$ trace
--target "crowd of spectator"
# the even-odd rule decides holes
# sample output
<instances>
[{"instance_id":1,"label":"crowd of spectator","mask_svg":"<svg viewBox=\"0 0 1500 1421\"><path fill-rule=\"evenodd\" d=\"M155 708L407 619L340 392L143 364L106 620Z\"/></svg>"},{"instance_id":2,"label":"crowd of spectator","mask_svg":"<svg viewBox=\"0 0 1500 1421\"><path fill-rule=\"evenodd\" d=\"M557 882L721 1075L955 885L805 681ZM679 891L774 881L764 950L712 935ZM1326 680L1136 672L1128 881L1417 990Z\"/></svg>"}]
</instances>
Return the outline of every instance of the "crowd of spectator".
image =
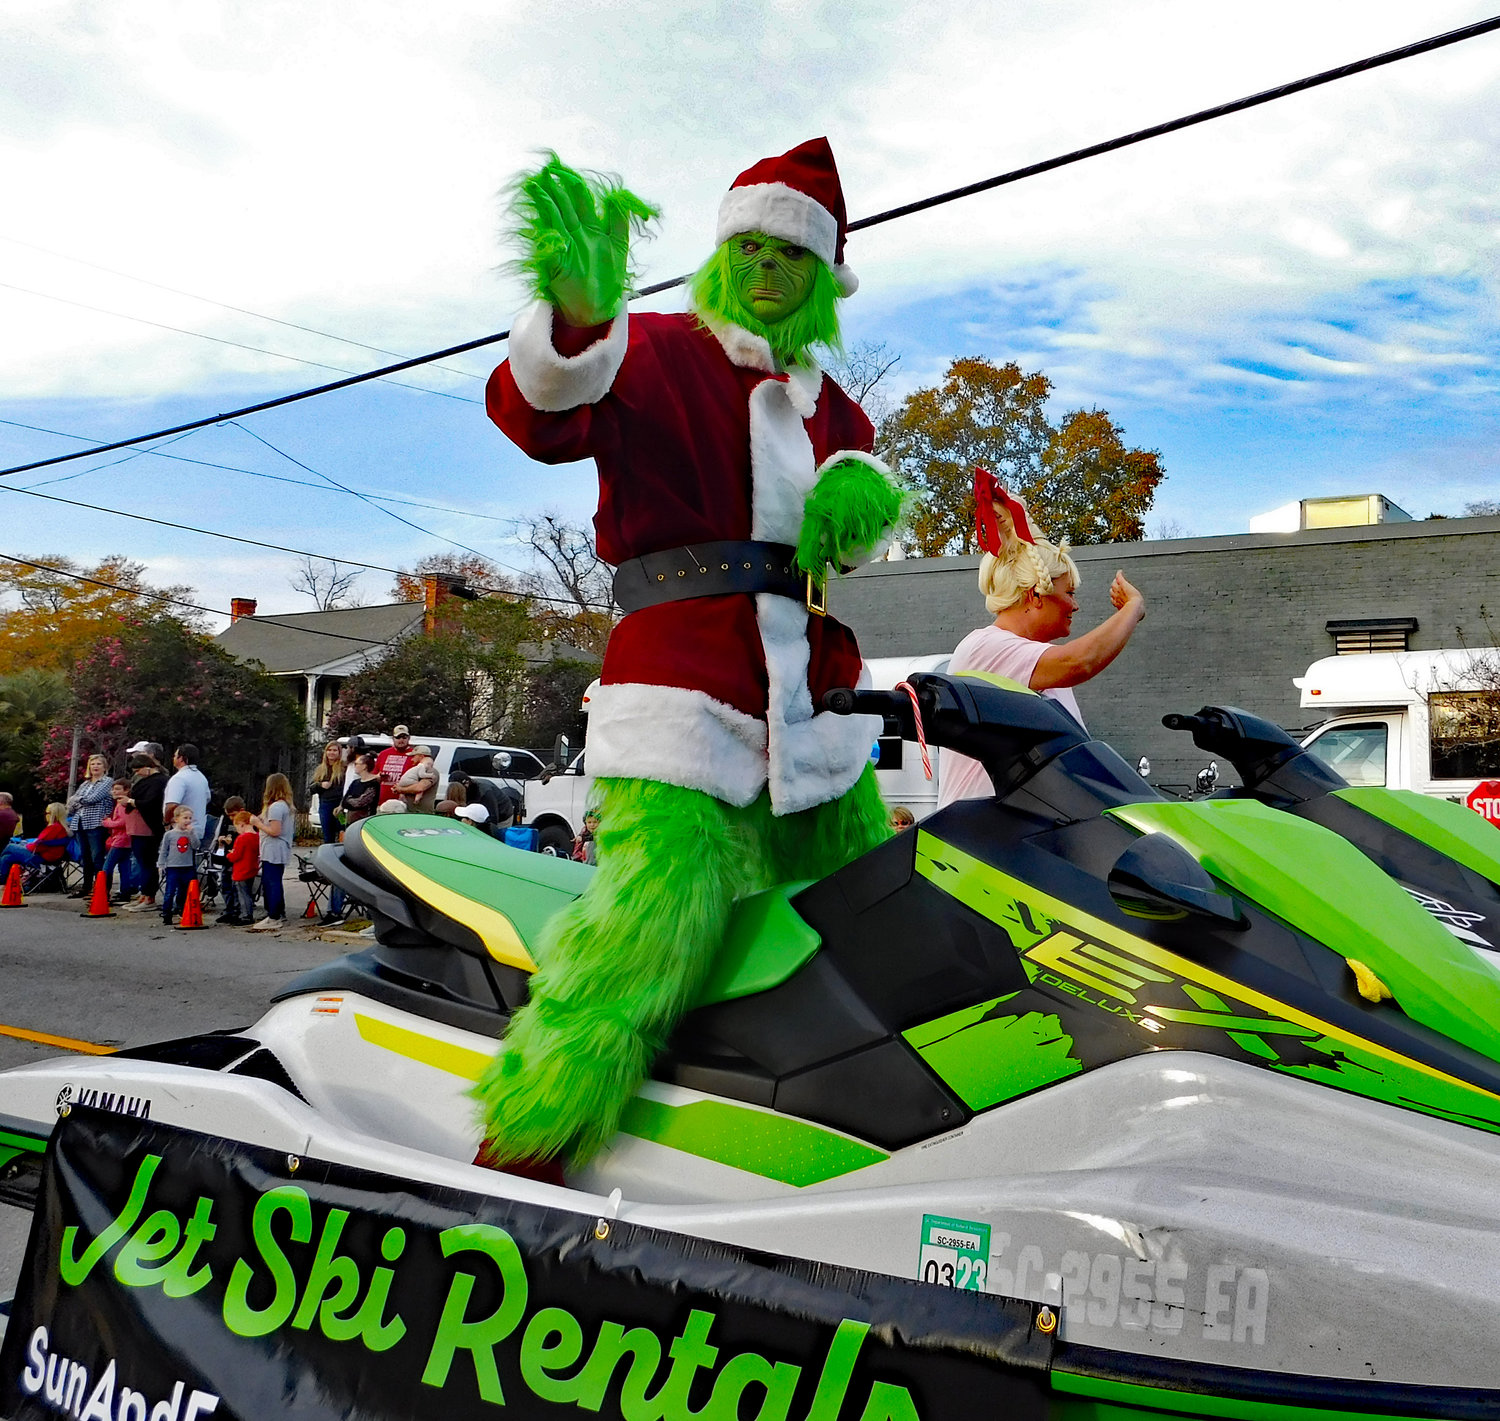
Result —
<instances>
[{"instance_id":1,"label":"crowd of spectator","mask_svg":"<svg viewBox=\"0 0 1500 1421\"><path fill-rule=\"evenodd\" d=\"M70 859L80 870L70 897L93 897L101 874L108 902L126 911L159 912L168 926L183 912L191 882L203 875L205 847L212 851L206 867L224 890L224 911L216 922L271 931L286 924L282 875L289 860L296 826L291 787L285 775L273 773L266 781L259 813L250 812L238 795L226 799L220 816L211 815L212 787L199 766L198 747L185 743L175 747L169 762L161 744L142 740L124 750L126 774L111 778L106 756L90 755L82 778L66 800L45 806L45 825L29 840L23 839L11 795L0 792L0 883L15 865L27 874L31 891L68 881L60 871ZM252 884L259 878L266 915L253 922Z\"/></svg>"},{"instance_id":2,"label":"crowd of spectator","mask_svg":"<svg viewBox=\"0 0 1500 1421\"><path fill-rule=\"evenodd\" d=\"M286 924L284 876L291 859L298 820L292 785L283 773L267 777L258 809L231 795L217 817L210 814L213 793L193 744L178 745L168 760L160 743L139 740L124 751L126 774L112 778L107 757L91 754L67 800L46 805L44 826L26 840L10 794L0 791L0 884L16 864L36 883L64 879L51 873L72 859L82 872L70 896L91 896L102 873L110 902L130 911L158 912L169 926L182 911L191 880L202 873L206 855L224 899L218 924L270 931ZM375 813L430 813L445 816L517 849L539 851L539 832L525 823L522 796L503 784L457 772L441 785L433 748L413 742L408 726L396 725L389 746L377 752L328 742L306 787L323 844L337 842L351 825ZM573 846L573 858L594 864L598 815L590 812ZM333 888L330 913L343 912L342 893ZM265 916L255 917L255 884L258 879Z\"/></svg>"}]
</instances>

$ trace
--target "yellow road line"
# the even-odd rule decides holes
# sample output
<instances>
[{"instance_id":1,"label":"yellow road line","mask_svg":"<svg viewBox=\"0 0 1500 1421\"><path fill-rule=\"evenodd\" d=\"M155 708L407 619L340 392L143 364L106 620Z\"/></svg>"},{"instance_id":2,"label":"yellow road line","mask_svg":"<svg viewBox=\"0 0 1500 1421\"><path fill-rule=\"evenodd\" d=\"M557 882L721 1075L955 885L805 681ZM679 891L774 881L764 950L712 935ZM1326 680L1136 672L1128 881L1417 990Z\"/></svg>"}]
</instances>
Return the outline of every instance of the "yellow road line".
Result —
<instances>
[{"instance_id":1,"label":"yellow road line","mask_svg":"<svg viewBox=\"0 0 1500 1421\"><path fill-rule=\"evenodd\" d=\"M117 1048L67 1037L32 1031L23 1028L0 1025L0 1035L51 1046L83 1054L96 1055L114 1054Z\"/></svg>"}]
</instances>

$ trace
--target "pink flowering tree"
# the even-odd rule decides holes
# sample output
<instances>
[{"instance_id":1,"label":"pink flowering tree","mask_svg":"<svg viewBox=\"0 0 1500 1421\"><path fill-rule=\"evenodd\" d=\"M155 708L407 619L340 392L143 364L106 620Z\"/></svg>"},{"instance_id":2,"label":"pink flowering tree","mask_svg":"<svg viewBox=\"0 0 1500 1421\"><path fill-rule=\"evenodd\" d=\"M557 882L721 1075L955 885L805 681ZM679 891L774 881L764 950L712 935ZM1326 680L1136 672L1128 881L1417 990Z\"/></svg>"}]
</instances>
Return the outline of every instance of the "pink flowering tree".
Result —
<instances>
[{"instance_id":1,"label":"pink flowering tree","mask_svg":"<svg viewBox=\"0 0 1500 1421\"><path fill-rule=\"evenodd\" d=\"M68 760L74 729L78 728L80 765L90 753L105 753L117 775L125 770L124 747L142 739L160 742L169 761L175 745L189 742L200 748L199 762L217 795L237 793L257 796L265 775L275 769L293 772L301 767L305 732L298 699L292 688L255 665L238 662L212 640L167 616L127 623L117 632L101 637L68 674L69 703L56 718L42 745L37 777L48 796L60 798L68 783Z\"/></svg>"}]
</instances>

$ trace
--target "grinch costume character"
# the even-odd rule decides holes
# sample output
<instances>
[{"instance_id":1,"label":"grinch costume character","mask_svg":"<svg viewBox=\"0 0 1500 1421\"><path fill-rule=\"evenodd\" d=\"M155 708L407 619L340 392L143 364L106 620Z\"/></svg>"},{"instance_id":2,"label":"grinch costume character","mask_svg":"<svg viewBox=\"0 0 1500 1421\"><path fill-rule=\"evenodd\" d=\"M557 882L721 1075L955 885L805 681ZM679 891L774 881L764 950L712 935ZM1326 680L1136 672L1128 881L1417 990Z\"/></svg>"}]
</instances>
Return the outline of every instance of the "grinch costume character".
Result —
<instances>
[{"instance_id":1,"label":"grinch costume character","mask_svg":"<svg viewBox=\"0 0 1500 1421\"><path fill-rule=\"evenodd\" d=\"M485 1162L586 1161L615 1135L621 1113L708 974L736 897L780 881L826 875L890 834L867 758L879 721L819 711L826 690L858 684L863 664L852 632L820 610L829 561L843 569L868 557L899 516L900 494L872 450L873 428L861 409L816 365L810 347L838 344L837 301L857 285L843 258L846 212L831 149L819 138L743 172L720 204L716 252L692 280L688 315L626 312L628 240L652 210L623 190L588 182L555 160L520 185L519 208L537 300L514 325L509 358L490 378L489 414L529 456L549 464L593 458L599 471L598 553L617 568L616 598L627 613L611 637L590 715L588 757L602 790L597 873L588 890L549 927L530 992L475 1093L486 1115Z\"/></svg>"}]
</instances>

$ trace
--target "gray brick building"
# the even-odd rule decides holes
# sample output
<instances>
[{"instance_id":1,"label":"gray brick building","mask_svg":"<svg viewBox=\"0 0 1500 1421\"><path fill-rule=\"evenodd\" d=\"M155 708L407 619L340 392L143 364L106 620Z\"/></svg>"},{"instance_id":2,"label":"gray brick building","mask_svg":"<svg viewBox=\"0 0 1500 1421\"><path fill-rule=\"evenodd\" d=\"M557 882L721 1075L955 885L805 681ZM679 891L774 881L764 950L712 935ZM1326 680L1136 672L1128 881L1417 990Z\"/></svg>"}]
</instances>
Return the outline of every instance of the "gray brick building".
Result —
<instances>
[{"instance_id":1,"label":"gray brick building","mask_svg":"<svg viewBox=\"0 0 1500 1421\"><path fill-rule=\"evenodd\" d=\"M1187 737L1163 730L1159 718L1170 710L1192 711L1206 703L1240 705L1295 729L1315 723L1317 716L1300 708L1293 681L1310 663L1339 649L1334 639L1401 638L1411 650L1492 644L1500 637L1500 516L1094 546L1072 550L1082 578L1076 631L1086 630L1109 613L1107 587L1117 567L1147 598L1148 616L1120 660L1077 692L1091 732L1114 745L1129 761L1148 755L1154 782L1185 785L1205 760ZM949 651L971 629L989 620L976 586L977 556L874 563L831 588L830 610L853 627L867 658Z\"/></svg>"}]
</instances>

